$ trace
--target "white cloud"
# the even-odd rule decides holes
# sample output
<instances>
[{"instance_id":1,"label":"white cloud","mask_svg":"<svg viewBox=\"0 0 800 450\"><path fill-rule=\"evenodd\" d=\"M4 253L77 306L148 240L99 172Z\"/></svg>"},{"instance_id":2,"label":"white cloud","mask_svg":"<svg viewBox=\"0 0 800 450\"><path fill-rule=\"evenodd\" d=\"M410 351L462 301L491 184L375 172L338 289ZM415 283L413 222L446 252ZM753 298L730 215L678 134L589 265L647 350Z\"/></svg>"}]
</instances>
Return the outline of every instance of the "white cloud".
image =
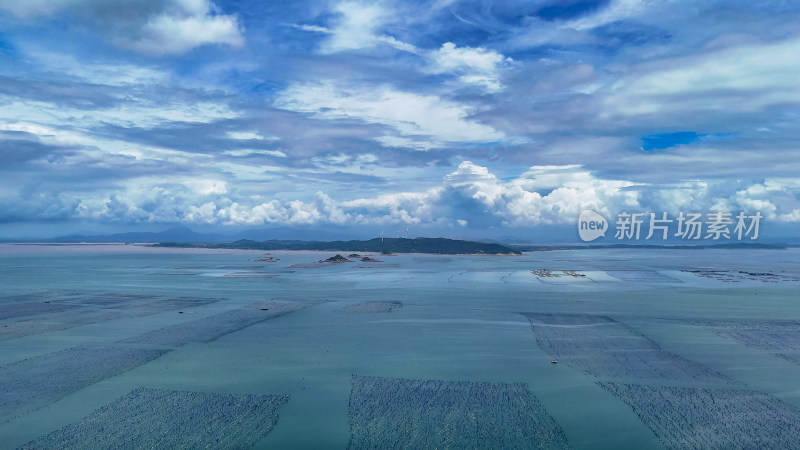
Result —
<instances>
[{"instance_id":1,"label":"white cloud","mask_svg":"<svg viewBox=\"0 0 800 450\"><path fill-rule=\"evenodd\" d=\"M698 211L706 213L718 209L751 213L759 210L767 219L782 221L799 221L798 206L796 199L781 211L774 202L777 187L769 191L761 184L742 185L710 184L706 182L684 183L672 186L659 186L656 196L644 196L637 188L649 188L628 181L599 178L579 165L549 166L534 166L516 180L502 182L485 167L465 161L453 172L444 177L442 185L423 192L406 192L361 199L340 203L346 212L362 211L369 214L358 216L363 223L433 223L452 222L460 225L471 224L493 224L499 226L532 226L542 224L572 224L582 209L590 208L610 217L621 211L661 212ZM785 197L794 199L799 190L789 187L781 187Z\"/></svg>"},{"instance_id":2,"label":"white cloud","mask_svg":"<svg viewBox=\"0 0 800 450\"><path fill-rule=\"evenodd\" d=\"M256 132L248 131L241 131L237 132L236 131L232 132L226 132L227 136L232 139L243 140L263 140L266 138L260 134Z\"/></svg>"},{"instance_id":3,"label":"white cloud","mask_svg":"<svg viewBox=\"0 0 800 450\"><path fill-rule=\"evenodd\" d=\"M29 100L23 101L0 95L0 121L15 122L22 116L28 122L57 127L69 124L76 130L109 124L125 127L134 127L149 128L175 121L195 123L208 123L223 119L237 118L240 114L230 110L227 104L204 101L192 102L178 100L167 102L131 97L127 98L125 102L111 107L89 110L70 107L53 103Z\"/></svg>"},{"instance_id":4,"label":"white cloud","mask_svg":"<svg viewBox=\"0 0 800 450\"><path fill-rule=\"evenodd\" d=\"M535 166L516 180L502 184L486 168L464 161L456 171L445 178L446 183L457 188L461 194L466 194L483 205L504 224L514 226L534 225L544 223L567 223L573 221L582 209L589 208L599 211L607 212L621 205L638 207L637 192L629 192L621 189L633 184L623 181L598 179L578 166ZM540 193L532 189L548 187L549 192Z\"/></svg>"},{"instance_id":5,"label":"white cloud","mask_svg":"<svg viewBox=\"0 0 800 450\"><path fill-rule=\"evenodd\" d=\"M167 0L153 5L143 5L140 9L143 14L154 14L144 18L144 22L134 30L129 29L127 22L136 23L136 14L126 11L128 17L106 17L102 19L120 21L120 24L114 24L108 28L112 34L111 41L119 46L132 49L139 52L155 55L179 54L203 45L214 44L223 44L238 48L244 44L243 29L235 15L222 14L218 6L208 0ZM0 0L0 9L6 9L20 17L34 17L42 15L51 15L63 11L70 11L81 18L95 14L102 10L96 2L82 2L78 0ZM134 4L131 11L137 10ZM155 14L150 10L157 8Z\"/></svg>"},{"instance_id":6,"label":"white cloud","mask_svg":"<svg viewBox=\"0 0 800 450\"><path fill-rule=\"evenodd\" d=\"M150 19L142 28L142 37L132 42L123 42L123 45L128 46L139 52L157 55L176 54L185 52L199 46L210 44L225 44L234 47L240 47L244 44L243 29L240 25L236 16L219 14L213 14L214 5L207 1L183 2L187 7L177 13L166 13Z\"/></svg>"},{"instance_id":7,"label":"white cloud","mask_svg":"<svg viewBox=\"0 0 800 450\"><path fill-rule=\"evenodd\" d=\"M503 87L501 81L501 70L511 65L514 61L493 50L480 47L463 47L459 48L451 42L447 42L439 49L429 54L430 64L427 70L432 73L439 74L445 73L457 75L460 82L466 85L471 85L480 87L491 93L499 92Z\"/></svg>"},{"instance_id":8,"label":"white cloud","mask_svg":"<svg viewBox=\"0 0 800 450\"><path fill-rule=\"evenodd\" d=\"M564 26L578 30L585 30L601 26L612 22L629 19L638 15L654 2L642 0L612 0L611 4L602 8L596 13L569 22Z\"/></svg>"},{"instance_id":9,"label":"white cloud","mask_svg":"<svg viewBox=\"0 0 800 450\"><path fill-rule=\"evenodd\" d=\"M196 206L192 205L188 207L187 212L185 216L185 220L191 223L199 223L212 224L216 222L217 205L213 202L208 202L200 206Z\"/></svg>"},{"instance_id":10,"label":"white cloud","mask_svg":"<svg viewBox=\"0 0 800 450\"><path fill-rule=\"evenodd\" d=\"M219 194L224 194L228 192L227 182L221 180L207 179L199 179L197 180L193 180L186 182L186 185L193 189L196 192L202 195Z\"/></svg>"},{"instance_id":11,"label":"white cloud","mask_svg":"<svg viewBox=\"0 0 800 450\"><path fill-rule=\"evenodd\" d=\"M312 161L318 166L326 167L333 166L346 166L355 167L364 164L371 164L377 162L378 158L373 154L369 153L354 155L349 155L341 153L333 154L312 158Z\"/></svg>"},{"instance_id":12,"label":"white cloud","mask_svg":"<svg viewBox=\"0 0 800 450\"><path fill-rule=\"evenodd\" d=\"M73 199L67 192L39 200L45 215L91 217L120 222L187 223L248 225L305 225L334 224L347 226L405 224L483 228L496 227L526 227L544 224L573 225L581 210L588 208L613 218L618 212L666 212L673 214L682 211L709 213L717 209L733 212L760 213L768 220L780 222L800 222L799 188L773 181L762 183L730 182L693 182L663 186L636 185L628 181L600 178L581 166L533 166L518 178L507 181L500 180L486 167L464 160L454 171L443 177L440 184L426 190L394 193L342 201L318 191L311 199L279 199L245 194L241 184L213 178L187 176L166 182L154 177L131 180L105 199L88 195ZM328 160L349 163L349 157L332 155Z\"/></svg>"},{"instance_id":13,"label":"white cloud","mask_svg":"<svg viewBox=\"0 0 800 450\"><path fill-rule=\"evenodd\" d=\"M52 145L95 145L97 141L78 132L66 130L30 122L20 122L12 121L8 118L0 117L0 130L7 131L17 131L32 134L37 136L41 142Z\"/></svg>"},{"instance_id":14,"label":"white cloud","mask_svg":"<svg viewBox=\"0 0 800 450\"><path fill-rule=\"evenodd\" d=\"M388 45L404 52L418 54L422 52L417 47L412 44L400 41L395 38L391 36L386 35L377 36L377 41Z\"/></svg>"},{"instance_id":15,"label":"white cloud","mask_svg":"<svg viewBox=\"0 0 800 450\"><path fill-rule=\"evenodd\" d=\"M799 208L791 211L792 212L777 215L776 220L780 222L793 222L797 223L800 222L800 208Z\"/></svg>"},{"instance_id":16,"label":"white cloud","mask_svg":"<svg viewBox=\"0 0 800 450\"><path fill-rule=\"evenodd\" d=\"M331 35L323 47L324 52L330 53L348 50L355 50L374 46L376 42L375 30L380 26L387 12L377 4L364 4L352 2L341 2L335 8L335 12L340 15L334 26L329 29Z\"/></svg>"},{"instance_id":17,"label":"white cloud","mask_svg":"<svg viewBox=\"0 0 800 450\"><path fill-rule=\"evenodd\" d=\"M217 217L220 222L229 224L248 225L254 225L274 223L293 225L308 225L320 223L331 223L344 225L350 222L351 217L343 212L338 205L325 194L317 191L313 202L305 202L297 200L285 202L274 200L249 207L243 206L235 202L224 208L218 210Z\"/></svg>"},{"instance_id":18,"label":"white cloud","mask_svg":"<svg viewBox=\"0 0 800 450\"><path fill-rule=\"evenodd\" d=\"M800 101L800 89L796 80L800 69L800 59L787 56L800 54L800 38L775 43L747 45L716 50L698 55L661 61L640 67L630 75L616 82L605 102L611 112L626 115L652 114L680 111L701 111L752 112L774 105Z\"/></svg>"},{"instance_id":19,"label":"white cloud","mask_svg":"<svg viewBox=\"0 0 800 450\"><path fill-rule=\"evenodd\" d=\"M374 3L345 1L337 4L333 10L338 16L329 27L325 27L313 25L292 25L296 28L306 31L328 34L329 36L320 49L324 53L333 53L345 51L367 49L383 44L411 54L420 52L414 45L400 41L391 36L378 33L386 21L393 17L394 12L384 5Z\"/></svg>"},{"instance_id":20,"label":"white cloud","mask_svg":"<svg viewBox=\"0 0 800 450\"><path fill-rule=\"evenodd\" d=\"M169 82L171 76L168 72L151 67L124 63L106 64L83 60L79 60L69 54L52 52L38 47L26 48L25 54L35 60L40 67L46 70L75 77L86 83L120 87L126 87L134 85L162 85Z\"/></svg>"},{"instance_id":21,"label":"white cloud","mask_svg":"<svg viewBox=\"0 0 800 450\"><path fill-rule=\"evenodd\" d=\"M467 86L477 86L493 94L503 89L499 72L513 63L513 59L505 57L493 50L480 47L458 47L451 42L444 43L441 48L431 51L422 50L412 44L401 41L392 36L378 33L382 25L392 17L393 11L380 4L365 4L354 2L341 2L333 9L339 16L330 27L311 25L293 25L293 27L306 31L316 32L330 35L321 48L322 53L333 53L350 50L368 49L382 44L387 45L402 51L422 56L426 61L426 72L436 74L455 74L460 83Z\"/></svg>"},{"instance_id":22,"label":"white cloud","mask_svg":"<svg viewBox=\"0 0 800 450\"><path fill-rule=\"evenodd\" d=\"M500 77L502 69L511 65L514 61L492 50L481 47L458 47L450 42L443 44L441 48L429 51L418 48L412 44L401 41L392 36L380 33L380 28L393 17L393 11L384 5L371 3L362 3L345 1L337 5L334 9L338 16L329 27L297 24L291 26L302 30L330 35L321 48L322 53L334 53L343 51L367 49L383 44L405 52L420 55L425 61L425 71L429 73L455 75L462 86L476 86L490 93L500 92L503 88Z\"/></svg>"},{"instance_id":23,"label":"white cloud","mask_svg":"<svg viewBox=\"0 0 800 450\"><path fill-rule=\"evenodd\" d=\"M401 147L410 148L418 150L429 150L438 146L439 144L428 139L424 139L420 140L398 136L386 136L381 136L374 139L384 146L389 147Z\"/></svg>"},{"instance_id":24,"label":"white cloud","mask_svg":"<svg viewBox=\"0 0 800 450\"><path fill-rule=\"evenodd\" d=\"M399 91L387 86L375 88L350 88L338 86L331 82L315 84L296 84L281 93L274 104L278 107L289 110L311 114L317 117L328 119L356 119L369 123L383 124L392 127L404 137L427 142L433 147L447 142L454 143L481 143L498 141L504 138L504 134L487 125L470 120L469 116L472 111L470 107L431 95L423 95Z\"/></svg>"},{"instance_id":25,"label":"white cloud","mask_svg":"<svg viewBox=\"0 0 800 450\"><path fill-rule=\"evenodd\" d=\"M511 58L505 58L500 54L492 50L479 47L475 48L469 47L465 47L459 48L451 42L447 42L431 56L436 65L435 70L442 72L448 72L460 70L466 68L480 72L487 73L491 73L497 71L497 66L505 62L510 62Z\"/></svg>"},{"instance_id":26,"label":"white cloud","mask_svg":"<svg viewBox=\"0 0 800 450\"><path fill-rule=\"evenodd\" d=\"M467 224L489 224L511 226L526 226L555 223L572 223L583 208L591 208L607 214L619 206L638 207L636 192L623 191L619 186L626 186L632 183L612 180L603 180L583 175L575 176L581 181L569 187L560 186L543 195L526 189L518 181L502 182L487 168L464 160L455 171L445 176L441 185L423 192L392 194L344 202L341 206L347 209L370 211L370 215L360 216L364 223L453 223L463 226ZM558 176L571 172L588 175L580 166L538 166L530 171L546 178L553 172Z\"/></svg>"},{"instance_id":27,"label":"white cloud","mask_svg":"<svg viewBox=\"0 0 800 450\"><path fill-rule=\"evenodd\" d=\"M322 26L302 24L292 24L291 27L305 31L321 33L330 34L331 30L327 28Z\"/></svg>"}]
</instances>

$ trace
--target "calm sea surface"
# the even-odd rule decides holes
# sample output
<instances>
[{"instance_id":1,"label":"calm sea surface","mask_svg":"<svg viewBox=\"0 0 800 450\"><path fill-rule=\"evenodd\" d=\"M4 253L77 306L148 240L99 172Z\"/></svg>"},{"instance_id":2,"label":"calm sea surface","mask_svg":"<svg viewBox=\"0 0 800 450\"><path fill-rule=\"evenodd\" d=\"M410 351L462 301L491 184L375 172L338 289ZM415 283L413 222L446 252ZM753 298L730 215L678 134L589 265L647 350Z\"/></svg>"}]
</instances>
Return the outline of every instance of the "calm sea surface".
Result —
<instances>
[{"instance_id":1,"label":"calm sea surface","mask_svg":"<svg viewBox=\"0 0 800 450\"><path fill-rule=\"evenodd\" d=\"M136 245L0 245L0 448L14 448L39 439L39 445L54 445L58 432L141 387L205 393L288 396L271 431L255 440L256 448L347 448L372 436L407 436L388 425L395 408L414 408L414 398L375 397L355 384L404 387L397 379L441 381L434 386L458 386L448 382L500 383L501 389L522 382L536 402L536 417L549 417L573 448L620 448L705 447L714 442L781 446L795 438L800 419L800 250L673 250L627 249L538 252L515 256L371 255L383 262L316 263L334 252L274 252L154 248ZM492 405L463 419L456 402L445 419L461 427L497 412ZM375 417L359 415L355 408L362 399ZM396 442L382 442L376 446L401 446Z\"/></svg>"}]
</instances>

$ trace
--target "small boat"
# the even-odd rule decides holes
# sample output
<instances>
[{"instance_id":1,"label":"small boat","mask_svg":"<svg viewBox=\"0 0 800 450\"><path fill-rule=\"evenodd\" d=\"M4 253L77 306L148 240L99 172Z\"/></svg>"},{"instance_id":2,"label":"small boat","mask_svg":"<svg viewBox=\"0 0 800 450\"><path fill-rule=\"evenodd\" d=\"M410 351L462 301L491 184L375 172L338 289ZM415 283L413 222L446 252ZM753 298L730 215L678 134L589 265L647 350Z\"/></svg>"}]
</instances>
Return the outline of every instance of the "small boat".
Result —
<instances>
[{"instance_id":1,"label":"small boat","mask_svg":"<svg viewBox=\"0 0 800 450\"><path fill-rule=\"evenodd\" d=\"M558 362L558 361L554 359L554 360L549 361L552 363L550 364L557 364Z\"/></svg>"}]
</instances>

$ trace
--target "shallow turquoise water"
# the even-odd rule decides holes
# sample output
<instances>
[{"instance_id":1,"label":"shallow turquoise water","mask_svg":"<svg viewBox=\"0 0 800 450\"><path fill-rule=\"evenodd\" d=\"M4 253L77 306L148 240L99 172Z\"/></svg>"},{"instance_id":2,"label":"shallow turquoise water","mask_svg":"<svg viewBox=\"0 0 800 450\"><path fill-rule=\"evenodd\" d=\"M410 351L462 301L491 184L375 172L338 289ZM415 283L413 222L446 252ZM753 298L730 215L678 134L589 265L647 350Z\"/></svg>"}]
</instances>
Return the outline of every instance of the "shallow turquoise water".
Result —
<instances>
[{"instance_id":1,"label":"shallow turquoise water","mask_svg":"<svg viewBox=\"0 0 800 450\"><path fill-rule=\"evenodd\" d=\"M78 420L136 388L149 387L206 392L290 395L290 400L280 409L278 425L256 446L266 448L346 448L349 438L348 405L352 375L422 379L526 383L575 448L660 448L663 444L629 406L596 383L607 380L567 363L551 364L553 356L542 349L525 314L603 314L654 343L664 352L697 363L729 379L728 384L770 395L796 409L800 408L800 365L777 356L800 349L764 349L733 338L723 329L707 325L707 321L752 322L800 321L799 250L669 250L635 249L540 252L515 257L407 255L378 257L383 263L347 263L309 267L333 252L271 252L278 262L257 262L266 252L160 249L129 245L81 246L0 245L0 306L11 316L19 304L35 303L39 309L26 316L0 318L0 323L18 334L0 336L0 384L11 375L3 367L81 345L106 345L176 324L186 323L269 299L295 300L307 307L252 325L207 342L190 341L130 370L103 379L39 407L26 409L0 424L0 443L10 449ZM341 307L365 300L400 301L404 306L387 313L339 312ZM159 302L177 298L206 299L202 305L160 310ZM48 311L67 299L82 306L62 311ZM716 278L683 270L723 271ZM555 276L535 276L530 270L550 270ZM670 385L692 385L684 380L672 380ZM565 274L562 270L576 271L584 277ZM773 278L739 273L781 275Z\"/></svg>"}]
</instances>

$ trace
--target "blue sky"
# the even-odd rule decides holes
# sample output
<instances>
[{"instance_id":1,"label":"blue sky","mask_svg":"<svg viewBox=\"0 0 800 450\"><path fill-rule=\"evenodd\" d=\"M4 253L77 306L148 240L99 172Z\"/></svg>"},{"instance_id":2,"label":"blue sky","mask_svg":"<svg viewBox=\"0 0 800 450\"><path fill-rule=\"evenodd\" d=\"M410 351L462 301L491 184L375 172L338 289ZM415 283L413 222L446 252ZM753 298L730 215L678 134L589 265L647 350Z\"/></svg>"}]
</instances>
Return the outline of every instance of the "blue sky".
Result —
<instances>
[{"instance_id":1,"label":"blue sky","mask_svg":"<svg viewBox=\"0 0 800 450\"><path fill-rule=\"evenodd\" d=\"M53 235L76 231L158 230L177 225L222 232L265 227L339 228L363 233L409 228L411 234L461 236L523 236L538 229L573 227L580 211L587 207L611 216L621 211L759 211L770 222L795 231L800 220L800 113L799 2L749 1L526 1L290 2L179 0L30 0L25 2L0 0L0 236Z\"/></svg>"}]
</instances>

